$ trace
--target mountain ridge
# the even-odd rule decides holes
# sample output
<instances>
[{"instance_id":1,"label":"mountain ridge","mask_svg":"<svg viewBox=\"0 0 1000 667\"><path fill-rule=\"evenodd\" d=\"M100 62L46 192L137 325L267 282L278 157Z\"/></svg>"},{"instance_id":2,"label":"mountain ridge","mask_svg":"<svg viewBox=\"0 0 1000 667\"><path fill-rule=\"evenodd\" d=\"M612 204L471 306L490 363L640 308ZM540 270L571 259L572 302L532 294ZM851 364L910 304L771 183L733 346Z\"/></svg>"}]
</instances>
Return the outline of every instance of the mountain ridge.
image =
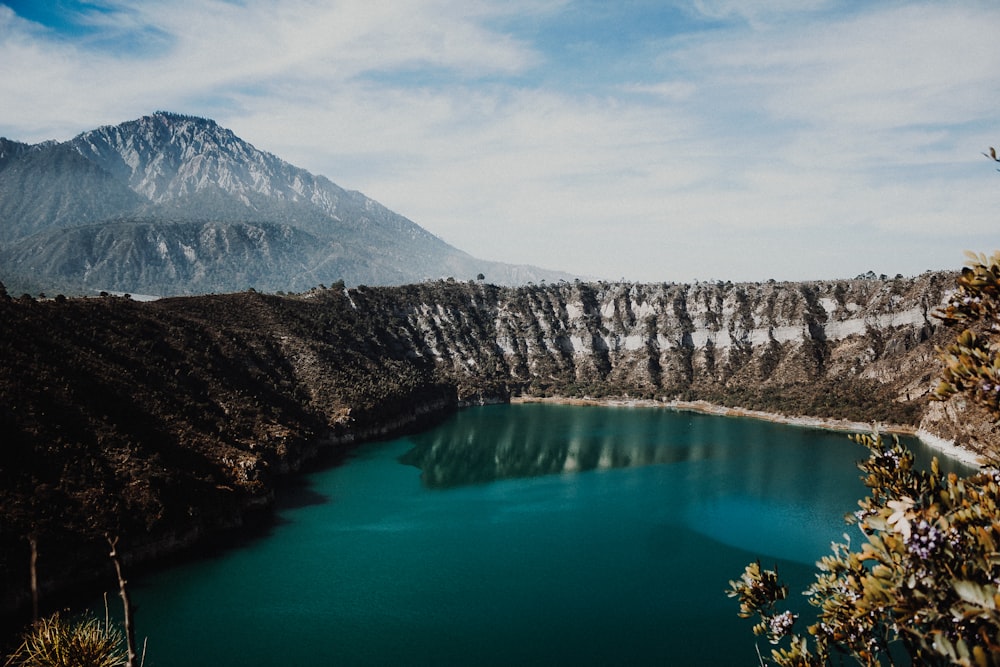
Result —
<instances>
[{"instance_id":1,"label":"mountain ridge","mask_svg":"<svg viewBox=\"0 0 1000 667\"><path fill-rule=\"evenodd\" d=\"M37 529L43 551L42 584L47 600L71 583L91 582L107 570L105 532L119 534L130 565L163 558L242 521L272 502L277 478L323 453L342 456L348 444L378 437L465 404L545 397L640 399L665 406L674 401L698 401L765 412L919 428L971 450L995 456L1000 439L997 426L964 401L933 402L930 394L941 365L936 350L955 334L931 315L946 299L955 274L929 273L913 278L782 283L631 284L577 282L507 288L480 282L439 281L394 287L330 287L288 297L251 292L163 299L144 304L125 298L0 300L0 370L0 401L17 408L0 412L0 532L13 537L0 543L0 614L28 601L28 532Z\"/></svg>"},{"instance_id":2,"label":"mountain ridge","mask_svg":"<svg viewBox=\"0 0 1000 667\"><path fill-rule=\"evenodd\" d=\"M308 268L293 275L310 276L313 281L293 280L271 264L269 255L240 257L244 264L258 263L256 285L245 285L244 272L225 273L232 261L214 255L204 258L204 263L217 262L211 291L237 291L250 287L272 291L301 291L317 285L342 280L349 284L397 284L449 277L472 280L481 273L500 285L571 278L570 274L476 259L361 193L341 188L326 177L310 173L248 143L213 120L168 112L158 112L138 119L83 132L68 141L30 145L4 139L0 147L0 276L15 292L27 276L40 284L77 285L80 294L102 290L172 294L201 294L205 285L180 279L160 251L128 255L115 245L95 241L122 229L122 221L141 220L144 225L207 222L294 228L311 236L310 243L289 242L281 252ZM79 266L111 266L126 262L143 264L141 284L127 281L121 272L80 271ZM102 257L85 256L75 248L104 248ZM80 246L57 241L69 228Z\"/></svg>"}]
</instances>

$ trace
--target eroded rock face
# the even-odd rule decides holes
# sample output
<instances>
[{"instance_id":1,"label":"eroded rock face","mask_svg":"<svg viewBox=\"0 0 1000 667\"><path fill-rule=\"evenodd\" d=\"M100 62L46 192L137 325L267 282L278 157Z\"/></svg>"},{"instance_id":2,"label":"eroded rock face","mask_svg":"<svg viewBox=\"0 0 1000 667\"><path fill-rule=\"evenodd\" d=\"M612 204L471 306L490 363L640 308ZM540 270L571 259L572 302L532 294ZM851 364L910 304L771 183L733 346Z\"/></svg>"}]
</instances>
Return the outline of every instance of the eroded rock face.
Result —
<instances>
[{"instance_id":1,"label":"eroded rock face","mask_svg":"<svg viewBox=\"0 0 1000 667\"><path fill-rule=\"evenodd\" d=\"M290 298L248 293L138 303L122 298L0 302L0 399L11 408L0 414L0 536L0 608L27 601L27 534L35 532L47 554L46 591L53 593L106 567L103 532L118 534L133 560L156 559L242 521L247 512L270 503L276 476L300 469L310 459L350 443L387 434L466 403L504 401L513 396L601 397L694 400L777 413L907 425L986 453L999 451L996 428L959 400L944 405L928 400L940 366L935 349L955 336L932 317L954 283L953 274L929 273L913 279L740 284L560 283L519 288L441 281L399 287L319 289Z\"/></svg>"},{"instance_id":2,"label":"eroded rock face","mask_svg":"<svg viewBox=\"0 0 1000 667\"><path fill-rule=\"evenodd\" d=\"M456 383L463 399L486 387L501 388L513 394L698 399L782 413L918 424L936 369L935 343L948 337L932 316L952 284L949 275L927 274L916 279L838 281L803 283L661 285L564 283L518 289L433 284L404 288L394 297L398 343L420 358L433 360L436 372Z\"/></svg>"},{"instance_id":3,"label":"eroded rock face","mask_svg":"<svg viewBox=\"0 0 1000 667\"><path fill-rule=\"evenodd\" d=\"M457 386L461 401L514 394L701 400L776 413L896 424L912 427L984 454L1000 447L1000 433L984 414L958 400L943 405L929 400L940 368L936 349L956 335L933 317L955 283L950 273L927 273L916 278L845 280L804 283L694 284L562 283L516 289L437 283L401 288L391 296L398 344L418 358L433 360L437 374Z\"/></svg>"}]
</instances>

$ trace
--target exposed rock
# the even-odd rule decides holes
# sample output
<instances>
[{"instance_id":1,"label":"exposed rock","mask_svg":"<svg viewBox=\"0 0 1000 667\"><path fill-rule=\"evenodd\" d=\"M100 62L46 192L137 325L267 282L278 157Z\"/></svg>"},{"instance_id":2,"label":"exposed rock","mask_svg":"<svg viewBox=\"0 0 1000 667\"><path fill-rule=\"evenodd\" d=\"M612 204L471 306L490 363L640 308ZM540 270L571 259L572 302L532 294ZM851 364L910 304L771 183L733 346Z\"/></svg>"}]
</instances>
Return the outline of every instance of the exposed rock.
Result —
<instances>
[{"instance_id":1,"label":"exposed rock","mask_svg":"<svg viewBox=\"0 0 1000 667\"><path fill-rule=\"evenodd\" d=\"M569 276L544 269L479 260L444 242L414 222L358 192L348 190L259 149L209 119L159 112L136 120L88 131L67 142L47 142L32 146L0 138L0 277L12 290L93 294L100 290L161 295L231 292L249 287L269 291L298 291L340 280L350 285L403 283L454 276L468 280L481 273L507 285Z\"/></svg>"},{"instance_id":2,"label":"exposed rock","mask_svg":"<svg viewBox=\"0 0 1000 667\"><path fill-rule=\"evenodd\" d=\"M271 503L276 476L301 469L309 460L368 438L384 436L466 404L508 400L512 396L612 397L666 401L701 401L775 413L919 427L980 452L998 452L997 429L960 403L932 404L928 396L939 368L934 347L955 336L932 317L953 284L953 275L929 273L913 279L743 284L691 284L563 283L521 288L443 281L397 287L317 289L291 298L251 292L140 303L123 298L0 301L0 401L11 408L0 414L0 507L0 582L0 604L8 609L27 600L27 533L38 534L49 594L74 581L91 581L106 568L104 532L119 534L132 563L155 559L243 521L247 512Z\"/></svg>"}]
</instances>

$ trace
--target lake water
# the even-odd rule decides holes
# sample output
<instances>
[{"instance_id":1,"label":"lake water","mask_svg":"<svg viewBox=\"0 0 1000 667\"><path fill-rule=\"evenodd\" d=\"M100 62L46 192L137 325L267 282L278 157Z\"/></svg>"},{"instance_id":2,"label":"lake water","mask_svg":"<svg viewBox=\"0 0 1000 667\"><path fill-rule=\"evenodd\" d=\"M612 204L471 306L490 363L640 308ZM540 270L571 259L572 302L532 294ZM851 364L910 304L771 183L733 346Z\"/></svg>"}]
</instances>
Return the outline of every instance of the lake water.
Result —
<instances>
[{"instance_id":1,"label":"lake water","mask_svg":"<svg viewBox=\"0 0 1000 667\"><path fill-rule=\"evenodd\" d=\"M132 582L138 637L149 636L146 666L359 665L756 665L751 622L736 618L737 605L724 591L752 559L778 568L801 611L810 612L800 593L813 579L813 565L846 530L843 518L866 492L855 464L867 451L838 433L653 408L574 407L551 405L507 405L465 409L429 432L360 447L345 465L310 475L281 501L277 522L266 538Z\"/></svg>"}]
</instances>

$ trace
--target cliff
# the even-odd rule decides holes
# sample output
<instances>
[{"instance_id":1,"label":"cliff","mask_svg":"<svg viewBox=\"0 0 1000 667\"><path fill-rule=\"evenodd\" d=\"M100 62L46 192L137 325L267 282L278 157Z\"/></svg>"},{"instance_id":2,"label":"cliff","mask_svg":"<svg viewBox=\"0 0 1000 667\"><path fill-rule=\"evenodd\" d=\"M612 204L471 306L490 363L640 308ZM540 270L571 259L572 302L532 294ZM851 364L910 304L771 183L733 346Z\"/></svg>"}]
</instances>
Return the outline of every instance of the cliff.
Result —
<instances>
[{"instance_id":1,"label":"cliff","mask_svg":"<svg viewBox=\"0 0 1000 667\"><path fill-rule=\"evenodd\" d=\"M401 324L396 341L421 359L432 359L438 376L456 385L461 400L473 400L485 390L517 394L698 400L780 413L918 425L923 417L937 364L935 346L950 336L931 315L953 282L949 275L929 273L915 279L861 280L803 283L661 285L568 283L523 289L501 289L484 286L448 290L432 284L406 287L390 292ZM376 297L364 295L366 308L379 308Z\"/></svg>"},{"instance_id":2,"label":"cliff","mask_svg":"<svg viewBox=\"0 0 1000 667\"><path fill-rule=\"evenodd\" d=\"M38 537L44 596L53 596L74 581L88 585L106 573L104 533L120 535L131 566L172 553L222 529L240 525L253 510L269 506L278 477L325 453L340 453L348 443L385 435L466 403L506 400L513 396L615 397L697 400L764 411L922 427L974 449L995 451L999 440L988 422L970 419L963 405L930 403L929 396L938 368L935 347L954 335L931 316L953 284L952 275L929 273L913 279L744 284L653 285L576 282L514 288L446 280L399 287L318 289L292 297L245 293L139 302L117 298L0 301L0 398L8 408L0 414L3 443L0 447L0 606L10 611L27 603L28 534Z\"/></svg>"}]
</instances>

